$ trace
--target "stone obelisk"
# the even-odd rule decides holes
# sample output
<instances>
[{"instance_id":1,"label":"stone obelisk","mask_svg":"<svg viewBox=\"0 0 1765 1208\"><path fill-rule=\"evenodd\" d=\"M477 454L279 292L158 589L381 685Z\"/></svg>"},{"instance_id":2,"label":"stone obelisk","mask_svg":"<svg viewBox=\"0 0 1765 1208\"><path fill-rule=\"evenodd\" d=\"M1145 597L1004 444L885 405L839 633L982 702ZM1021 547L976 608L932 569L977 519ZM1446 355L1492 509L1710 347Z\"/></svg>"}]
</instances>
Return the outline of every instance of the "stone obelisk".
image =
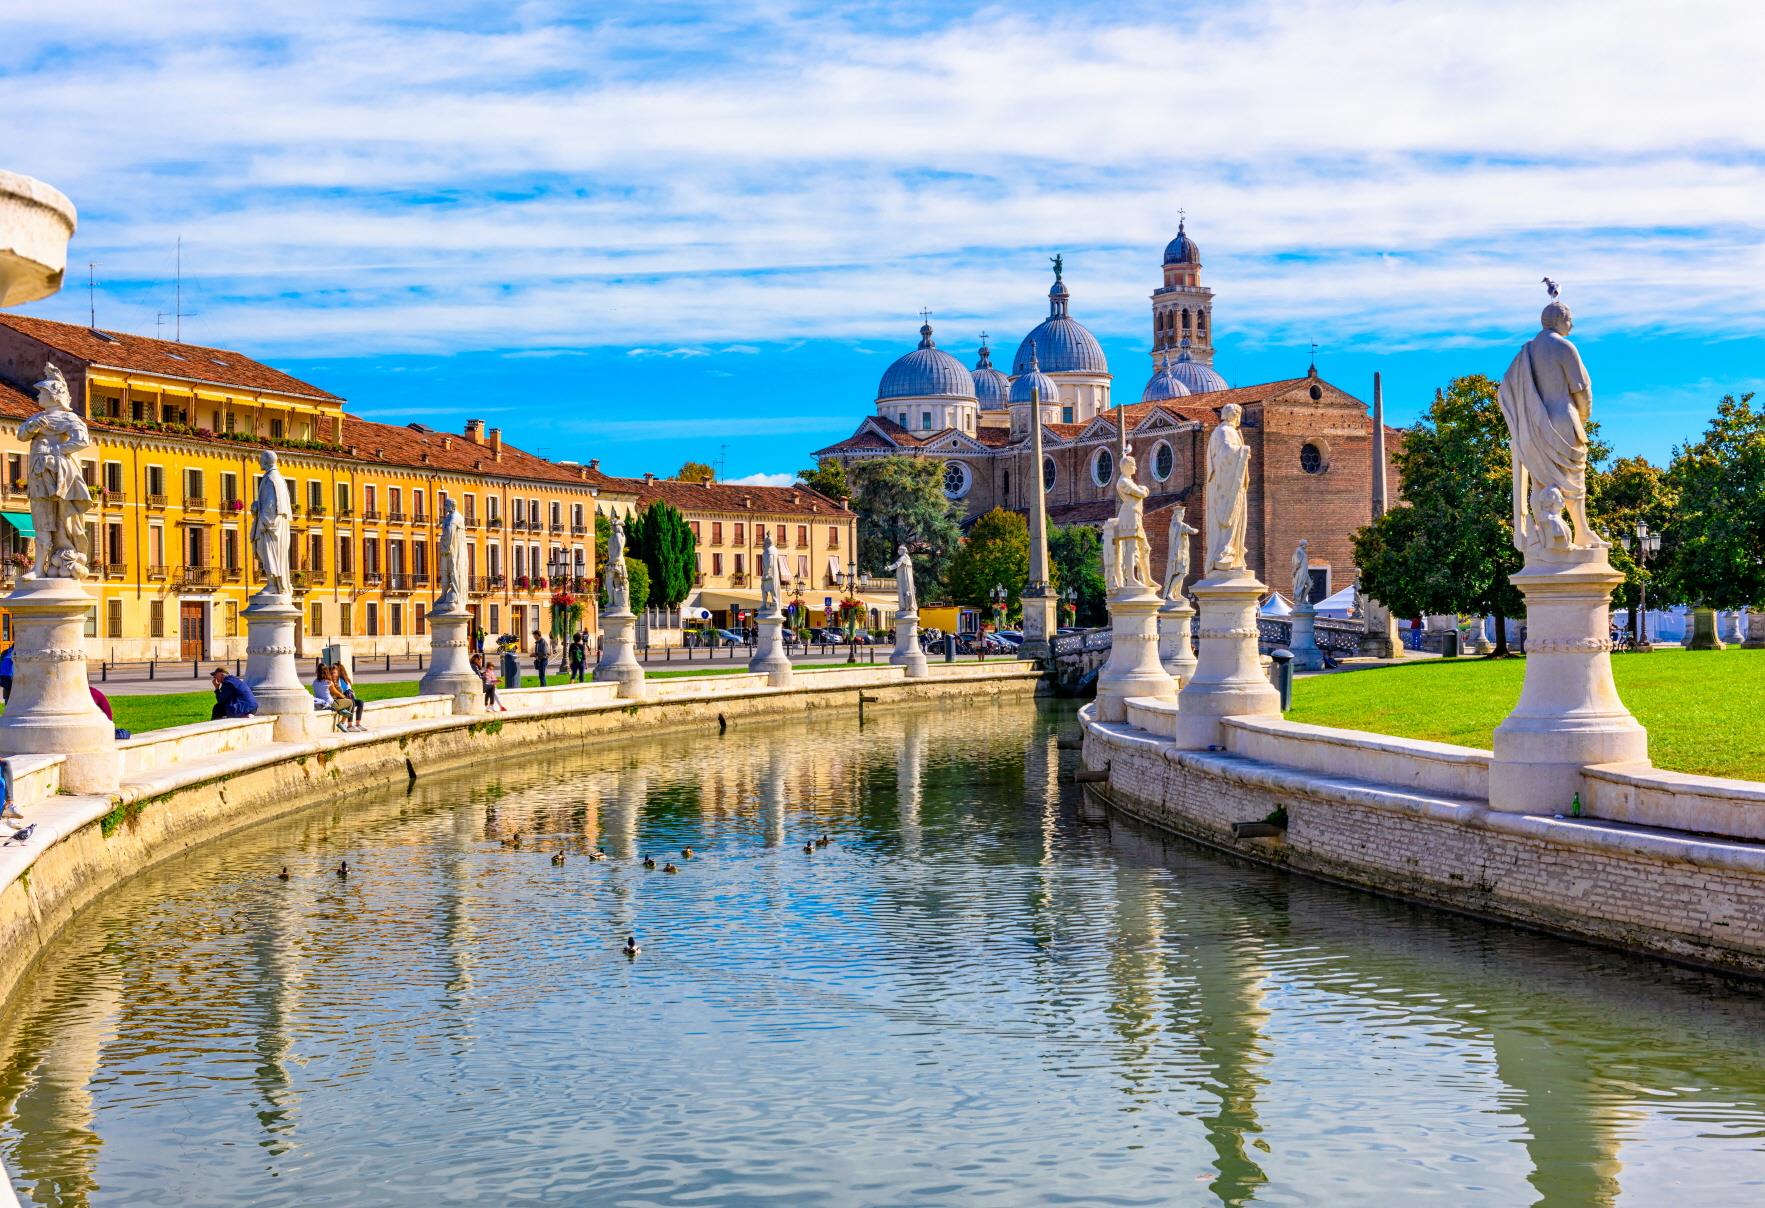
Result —
<instances>
[{"instance_id":1,"label":"stone obelisk","mask_svg":"<svg viewBox=\"0 0 1765 1208\"><path fill-rule=\"evenodd\" d=\"M1049 570L1042 420L1038 386L1032 389L1030 455L1033 464L1022 479L1028 492L1029 564L1027 581L1021 597L1023 639L1019 652L1021 657L1047 662L1052 658L1052 638L1058 626L1058 597L1052 585Z\"/></svg>"},{"instance_id":2,"label":"stone obelisk","mask_svg":"<svg viewBox=\"0 0 1765 1208\"><path fill-rule=\"evenodd\" d=\"M1388 479L1381 375L1376 372L1373 381L1371 475L1371 517L1375 522L1388 511ZM1364 632L1359 645L1359 652L1362 656L1377 658L1396 658L1401 649L1396 620L1382 603L1363 593L1362 602Z\"/></svg>"}]
</instances>

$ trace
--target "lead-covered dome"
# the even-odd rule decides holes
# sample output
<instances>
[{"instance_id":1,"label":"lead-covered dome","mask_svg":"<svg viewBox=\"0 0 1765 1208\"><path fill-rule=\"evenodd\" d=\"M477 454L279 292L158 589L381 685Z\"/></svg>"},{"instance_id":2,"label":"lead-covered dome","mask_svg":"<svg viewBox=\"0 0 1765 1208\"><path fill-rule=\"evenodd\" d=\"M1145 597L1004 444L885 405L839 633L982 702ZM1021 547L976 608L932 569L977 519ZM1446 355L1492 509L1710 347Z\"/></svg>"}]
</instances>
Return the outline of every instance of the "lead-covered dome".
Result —
<instances>
[{"instance_id":1,"label":"lead-covered dome","mask_svg":"<svg viewBox=\"0 0 1765 1208\"><path fill-rule=\"evenodd\" d=\"M992 365L990 358L990 350L983 332L977 363L971 374L975 396L983 410L993 410L1005 407L1009 399L1011 383L1007 376Z\"/></svg>"},{"instance_id":2,"label":"lead-covered dome","mask_svg":"<svg viewBox=\"0 0 1765 1208\"><path fill-rule=\"evenodd\" d=\"M1032 359L1038 360L1043 373L1079 372L1108 374L1108 367L1101 346L1089 330L1069 315L1069 291L1060 278L1057 266L1055 283L1049 292L1051 315L1024 338L1013 360L1013 377L1019 377L1030 370Z\"/></svg>"},{"instance_id":3,"label":"lead-covered dome","mask_svg":"<svg viewBox=\"0 0 1765 1208\"><path fill-rule=\"evenodd\" d=\"M1212 368L1193 361L1185 340L1184 346L1171 372L1192 394L1206 393L1228 389L1228 382Z\"/></svg>"},{"instance_id":4,"label":"lead-covered dome","mask_svg":"<svg viewBox=\"0 0 1765 1208\"><path fill-rule=\"evenodd\" d=\"M1178 235L1167 246L1164 252L1163 261L1164 265L1186 265L1200 267L1199 247L1186 235L1185 227L1186 219L1180 218Z\"/></svg>"},{"instance_id":5,"label":"lead-covered dome","mask_svg":"<svg viewBox=\"0 0 1765 1208\"><path fill-rule=\"evenodd\" d=\"M1174 373L1168 354L1163 358L1143 391L1141 398L1141 402L1158 402L1188 396L1191 392L1187 385Z\"/></svg>"},{"instance_id":6,"label":"lead-covered dome","mask_svg":"<svg viewBox=\"0 0 1765 1208\"><path fill-rule=\"evenodd\" d=\"M1009 400L1013 405L1046 404L1059 403L1059 384L1040 370L1035 353L1032 348L1031 362L1027 371L1011 381Z\"/></svg>"},{"instance_id":7,"label":"lead-covered dome","mask_svg":"<svg viewBox=\"0 0 1765 1208\"><path fill-rule=\"evenodd\" d=\"M878 388L877 401L902 398L938 398L975 399L975 384L967 369L954 357L938 349L932 337L932 329L929 322L920 328L921 340L918 348L895 361L883 374Z\"/></svg>"}]
</instances>

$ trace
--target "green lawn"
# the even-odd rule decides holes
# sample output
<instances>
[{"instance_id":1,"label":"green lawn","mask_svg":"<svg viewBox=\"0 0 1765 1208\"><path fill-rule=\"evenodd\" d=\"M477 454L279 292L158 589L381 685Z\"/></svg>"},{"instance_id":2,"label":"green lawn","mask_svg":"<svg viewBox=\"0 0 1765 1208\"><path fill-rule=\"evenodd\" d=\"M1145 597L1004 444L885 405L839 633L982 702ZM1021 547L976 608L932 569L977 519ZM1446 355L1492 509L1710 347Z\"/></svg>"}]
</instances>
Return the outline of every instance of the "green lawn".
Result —
<instances>
[{"instance_id":1,"label":"green lawn","mask_svg":"<svg viewBox=\"0 0 1765 1208\"><path fill-rule=\"evenodd\" d=\"M1648 730L1651 759L1657 766L1683 772L1765 780L1765 651L1667 651L1613 656L1614 677L1625 704ZM1526 661L1466 659L1428 661L1296 680L1290 720L1456 743L1488 750L1492 732L1518 700Z\"/></svg>"}]
</instances>

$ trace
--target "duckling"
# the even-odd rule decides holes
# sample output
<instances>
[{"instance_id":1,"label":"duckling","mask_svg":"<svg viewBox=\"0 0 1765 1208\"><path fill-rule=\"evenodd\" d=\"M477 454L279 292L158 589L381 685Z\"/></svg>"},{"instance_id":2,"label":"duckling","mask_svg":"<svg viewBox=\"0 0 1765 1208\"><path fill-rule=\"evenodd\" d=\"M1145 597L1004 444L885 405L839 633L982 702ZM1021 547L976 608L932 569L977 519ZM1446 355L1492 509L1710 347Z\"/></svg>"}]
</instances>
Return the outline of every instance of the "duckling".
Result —
<instances>
[{"instance_id":1,"label":"duckling","mask_svg":"<svg viewBox=\"0 0 1765 1208\"><path fill-rule=\"evenodd\" d=\"M342 861L335 872L339 878L348 878L350 870L347 861Z\"/></svg>"},{"instance_id":2,"label":"duckling","mask_svg":"<svg viewBox=\"0 0 1765 1208\"><path fill-rule=\"evenodd\" d=\"M628 936L622 952L629 958L634 958L640 954L641 950L641 946L637 944L634 937Z\"/></svg>"},{"instance_id":3,"label":"duckling","mask_svg":"<svg viewBox=\"0 0 1765 1208\"><path fill-rule=\"evenodd\" d=\"M663 871L666 873L677 873L679 870L677 866L672 862L668 862L663 867Z\"/></svg>"},{"instance_id":4,"label":"duckling","mask_svg":"<svg viewBox=\"0 0 1765 1208\"><path fill-rule=\"evenodd\" d=\"M284 866L278 876L278 880L287 881L291 879L291 875L287 866Z\"/></svg>"},{"instance_id":5,"label":"duckling","mask_svg":"<svg viewBox=\"0 0 1765 1208\"><path fill-rule=\"evenodd\" d=\"M689 846L683 848L681 852L682 859L691 860L694 856L694 850Z\"/></svg>"},{"instance_id":6,"label":"duckling","mask_svg":"<svg viewBox=\"0 0 1765 1208\"><path fill-rule=\"evenodd\" d=\"M651 856L645 855L642 860L643 868L652 870L657 867L655 859Z\"/></svg>"},{"instance_id":7,"label":"duckling","mask_svg":"<svg viewBox=\"0 0 1765 1208\"><path fill-rule=\"evenodd\" d=\"M563 865L565 862L565 854L562 848L551 856L551 863L554 865Z\"/></svg>"}]
</instances>

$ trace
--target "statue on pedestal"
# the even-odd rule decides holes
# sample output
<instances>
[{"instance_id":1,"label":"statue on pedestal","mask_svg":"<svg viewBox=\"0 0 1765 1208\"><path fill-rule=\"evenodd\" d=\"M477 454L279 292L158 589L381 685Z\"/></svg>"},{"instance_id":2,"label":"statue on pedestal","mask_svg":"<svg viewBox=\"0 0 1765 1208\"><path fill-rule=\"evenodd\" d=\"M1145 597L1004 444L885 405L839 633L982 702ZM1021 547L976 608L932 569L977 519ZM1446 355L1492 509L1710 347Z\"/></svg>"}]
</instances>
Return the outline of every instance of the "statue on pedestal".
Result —
<instances>
[{"instance_id":1,"label":"statue on pedestal","mask_svg":"<svg viewBox=\"0 0 1765 1208\"><path fill-rule=\"evenodd\" d=\"M1250 451L1240 431L1241 407L1233 402L1222 407L1220 421L1209 438L1205 487L1207 538L1205 571L1241 571L1247 568L1246 541Z\"/></svg>"},{"instance_id":2,"label":"statue on pedestal","mask_svg":"<svg viewBox=\"0 0 1765 1208\"><path fill-rule=\"evenodd\" d=\"M1573 326L1569 308L1558 299L1557 285L1546 278L1551 300L1541 313L1541 332L1521 348L1505 373L1497 396L1511 437L1513 533L1515 547L1528 554L1543 550L1594 550L1609 546L1591 528L1586 512L1587 424L1591 410L1591 385L1588 372L1574 344L1567 338Z\"/></svg>"},{"instance_id":3,"label":"statue on pedestal","mask_svg":"<svg viewBox=\"0 0 1765 1208\"><path fill-rule=\"evenodd\" d=\"M1301 539L1296 547L1291 564L1293 603L1295 607L1301 607L1311 604L1312 584L1307 539Z\"/></svg>"},{"instance_id":4,"label":"statue on pedestal","mask_svg":"<svg viewBox=\"0 0 1765 1208\"><path fill-rule=\"evenodd\" d=\"M897 583L897 614L917 615L916 585L913 565L906 546L903 544L898 546L896 559L888 568L894 572Z\"/></svg>"},{"instance_id":5,"label":"statue on pedestal","mask_svg":"<svg viewBox=\"0 0 1765 1208\"><path fill-rule=\"evenodd\" d=\"M1102 529L1101 556L1103 578L1106 592L1113 591L1121 586L1117 563L1118 557L1117 535L1118 521L1115 517L1111 517L1104 522Z\"/></svg>"},{"instance_id":6,"label":"statue on pedestal","mask_svg":"<svg viewBox=\"0 0 1765 1208\"><path fill-rule=\"evenodd\" d=\"M467 590L462 576L467 563L464 521L451 497L444 501L439 521L439 537L437 549L437 583L438 593L434 608L435 612L449 613L459 611L463 605Z\"/></svg>"},{"instance_id":7,"label":"statue on pedestal","mask_svg":"<svg viewBox=\"0 0 1765 1208\"><path fill-rule=\"evenodd\" d=\"M1115 568L1120 587L1146 587L1151 585L1150 545L1144 524L1144 502L1150 493L1149 488L1141 487L1134 479L1136 462L1130 451L1124 452L1115 485L1119 505L1113 537L1116 547Z\"/></svg>"},{"instance_id":8,"label":"statue on pedestal","mask_svg":"<svg viewBox=\"0 0 1765 1208\"><path fill-rule=\"evenodd\" d=\"M1186 523L1185 506L1179 504L1172 508L1169 518L1167 554L1167 569L1163 595L1167 602L1177 603L1183 600L1183 587L1189 573L1191 561L1189 538L1200 531Z\"/></svg>"},{"instance_id":9,"label":"statue on pedestal","mask_svg":"<svg viewBox=\"0 0 1765 1208\"><path fill-rule=\"evenodd\" d=\"M265 578L264 594L286 598L290 593L289 557L292 511L287 484L278 467L276 452L264 449L259 458L263 472L258 481L252 512L250 537Z\"/></svg>"},{"instance_id":10,"label":"statue on pedestal","mask_svg":"<svg viewBox=\"0 0 1765 1208\"><path fill-rule=\"evenodd\" d=\"M625 561L625 538L622 518L615 514L611 519L607 553L606 582L607 608L609 613L625 614L629 612L629 579Z\"/></svg>"},{"instance_id":11,"label":"statue on pedestal","mask_svg":"<svg viewBox=\"0 0 1765 1208\"><path fill-rule=\"evenodd\" d=\"M777 614L780 609L780 594L778 561L771 533L766 531L763 536L759 570L760 612L764 614Z\"/></svg>"},{"instance_id":12,"label":"statue on pedestal","mask_svg":"<svg viewBox=\"0 0 1765 1208\"><path fill-rule=\"evenodd\" d=\"M87 574L85 513L92 508L92 498L75 455L92 444L85 422L72 410L70 392L61 371L51 363L35 387L43 410L21 423L18 438L29 441L27 494L36 533L34 567L35 577L82 580Z\"/></svg>"}]
</instances>

